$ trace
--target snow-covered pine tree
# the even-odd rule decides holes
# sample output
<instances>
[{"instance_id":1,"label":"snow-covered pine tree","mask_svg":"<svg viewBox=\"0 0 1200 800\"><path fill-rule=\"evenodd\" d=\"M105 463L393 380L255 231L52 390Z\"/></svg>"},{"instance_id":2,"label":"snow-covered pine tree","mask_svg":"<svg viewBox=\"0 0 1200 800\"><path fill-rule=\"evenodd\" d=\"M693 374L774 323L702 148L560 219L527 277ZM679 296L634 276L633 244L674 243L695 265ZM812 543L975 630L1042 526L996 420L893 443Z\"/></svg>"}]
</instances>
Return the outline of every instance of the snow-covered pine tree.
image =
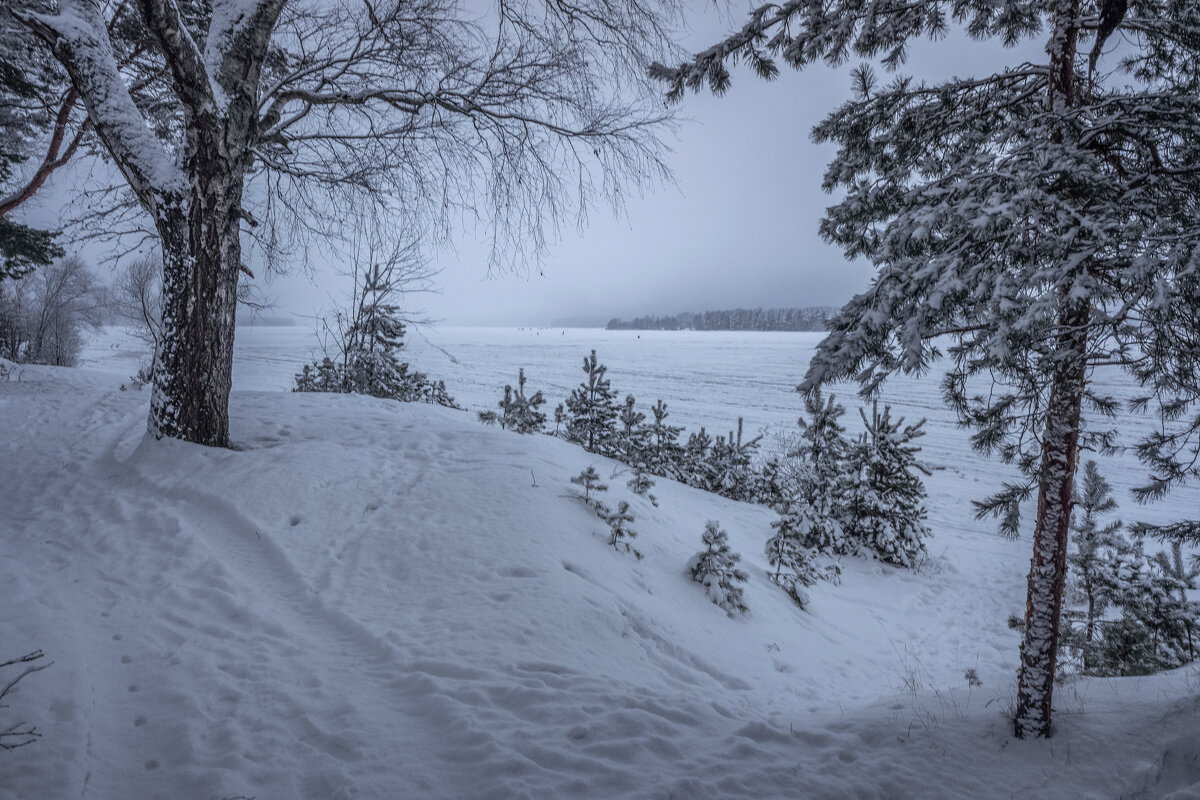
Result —
<instances>
[{"instance_id":1,"label":"snow-covered pine tree","mask_svg":"<svg viewBox=\"0 0 1200 800\"><path fill-rule=\"evenodd\" d=\"M647 432L643 424L646 417L645 413L636 410L634 395L627 395L618 417L619 425L614 446L617 458L627 464L636 467L645 462L647 445Z\"/></svg>"},{"instance_id":2,"label":"snow-covered pine tree","mask_svg":"<svg viewBox=\"0 0 1200 800\"><path fill-rule=\"evenodd\" d=\"M6 9L0 12L0 280L20 278L36 265L48 265L65 253L54 241L54 233L16 222L9 214L29 194L36 190L36 179L44 180L60 158L59 152L66 138L66 152L75 152L86 130L82 123L77 123L78 132L70 136L69 116L77 95L72 93L69 104L63 101L66 111L56 120L53 111L63 93L64 78L55 67L55 62L34 37L14 20ZM14 167L33 155L43 129L54 127L50 149L33 179L20 186L15 179L22 176Z\"/></svg>"},{"instance_id":3,"label":"snow-covered pine tree","mask_svg":"<svg viewBox=\"0 0 1200 800\"><path fill-rule=\"evenodd\" d=\"M597 502L592 496L592 494L606 491L608 486L600 482L600 477L593 466L589 465L587 468L577 475L570 478L570 482L582 487L583 491L580 497L584 502L590 506Z\"/></svg>"},{"instance_id":4,"label":"snow-covered pine tree","mask_svg":"<svg viewBox=\"0 0 1200 800\"><path fill-rule=\"evenodd\" d=\"M1200 655L1200 603L1189 601L1189 590L1196 590L1196 579L1200 574L1200 557L1193 555L1191 567L1185 565L1181 541L1173 541L1170 551L1160 551L1151 558L1160 572L1164 584L1169 583L1165 597L1160 604L1160 614L1164 620L1163 627L1169 630L1168 640L1172 657L1166 662L1181 664L1193 661Z\"/></svg>"},{"instance_id":5,"label":"snow-covered pine tree","mask_svg":"<svg viewBox=\"0 0 1200 800\"><path fill-rule=\"evenodd\" d=\"M382 264L373 263L363 273L363 283L356 290L350 324L345 335L342 356L346 391L380 397L392 397L406 392L398 378L400 365L397 355L403 347L406 327L401 318L399 306L391 300L396 288L386 275Z\"/></svg>"},{"instance_id":6,"label":"snow-covered pine tree","mask_svg":"<svg viewBox=\"0 0 1200 800\"><path fill-rule=\"evenodd\" d=\"M596 351L592 349L591 354L583 359L583 370L586 375L585 380L573 390L566 402L565 423L565 438L581 445L588 451L607 455L612 453L616 436L616 422L619 413L615 401L619 393L611 388L610 382L605 376L607 368L598 362Z\"/></svg>"},{"instance_id":7,"label":"snow-covered pine tree","mask_svg":"<svg viewBox=\"0 0 1200 800\"><path fill-rule=\"evenodd\" d=\"M748 581L748 574L736 566L741 557L729 549L726 532L720 529L717 521L709 520L702 535L705 550L696 555L691 566L691 573L694 580L703 585L709 598L732 618L737 613L745 613L748 609L744 601L742 587L736 584Z\"/></svg>"},{"instance_id":8,"label":"snow-covered pine tree","mask_svg":"<svg viewBox=\"0 0 1200 800\"><path fill-rule=\"evenodd\" d=\"M869 553L886 562L911 567L925 550L924 541L931 535L925 523L927 514L924 504L927 493L918 473L929 474L928 469L916 458L921 449L910 442L924 435L923 420L913 425L904 426L904 418L891 420L889 405L880 411L875 401L870 420L860 407L859 412L864 424L864 432L848 453L845 472L852 479L846 506L845 530L858 552Z\"/></svg>"},{"instance_id":9,"label":"snow-covered pine tree","mask_svg":"<svg viewBox=\"0 0 1200 800\"><path fill-rule=\"evenodd\" d=\"M504 398L498 403L501 410L499 421L502 428L525 434L540 432L545 426L547 415L538 409L546 402L542 392L538 391L531 396L527 396L525 391L526 379L523 368L519 368L518 387L514 390L511 385L506 385Z\"/></svg>"},{"instance_id":10,"label":"snow-covered pine tree","mask_svg":"<svg viewBox=\"0 0 1200 800\"><path fill-rule=\"evenodd\" d=\"M736 436L732 430L727 436L718 436L714 442L708 456L709 466L707 472L711 477L712 491L731 499L741 501L752 501L755 493L754 478L752 467L753 459L761 441L761 435L748 441L743 440L743 419L738 417Z\"/></svg>"},{"instance_id":11,"label":"snow-covered pine tree","mask_svg":"<svg viewBox=\"0 0 1200 800\"><path fill-rule=\"evenodd\" d=\"M1023 479L1006 485L978 511L1000 515L1010 532L1019 526L1018 502L1036 491L1038 497L1014 727L1017 737L1049 735L1076 456L1081 444L1102 448L1112 433L1084 425L1084 406L1101 418L1118 407L1087 380L1092 364L1123 367L1147 388L1145 403L1157 405L1171 432L1145 440L1141 453L1154 470L1152 490L1195 476L1200 464L1180 457L1200 438L1200 353L1195 346L1198 296L1196 199L1200 191L1200 6L1189 0L1055 0L1034 4L1016 0L879 4L873 0L792 1L758 8L741 31L677 68L652 67L677 100L687 88L725 91L731 78L725 62L744 58L765 78L777 74L775 55L798 68L820 61L839 66L852 53L898 69L913 38L942 38L952 21L973 38L1013 45L1044 38L1046 59L972 77L949 77L929 85L901 77L883 85L867 65L854 70L855 96L815 129L814 138L840 148L825 175L824 188L842 194L821 223L822 236L877 268L871 287L842 308L810 364L804 390L843 378L857 379L869 394L894 372L920 373L946 349L952 362L943 393L961 421L976 429L973 444L1019 467Z\"/></svg>"},{"instance_id":12,"label":"snow-covered pine tree","mask_svg":"<svg viewBox=\"0 0 1200 800\"><path fill-rule=\"evenodd\" d=\"M836 402L836 396L830 395L826 400L818 390L803 396L807 418L797 420L800 430L796 448L787 454L792 461L796 478L795 495L784 500L804 510L804 544L822 553L840 555L853 552L854 546L844 531L845 504L850 485L850 477L846 472L846 458L849 445L844 435L846 430L839 421L845 409Z\"/></svg>"},{"instance_id":13,"label":"snow-covered pine tree","mask_svg":"<svg viewBox=\"0 0 1200 800\"><path fill-rule=\"evenodd\" d=\"M1109 606L1119 599L1118 558L1134 553L1132 543L1121 533L1122 522L1114 519L1102 525L1102 517L1117 508L1110 486L1101 474L1095 461L1090 459L1085 465L1082 483L1075 500L1076 514L1072 522L1074 548L1068 555L1068 576L1067 597L1074 605L1083 606L1078 610L1064 609L1063 636L1072 650L1077 651L1083 674L1093 674L1097 667L1097 657L1100 646L1100 624Z\"/></svg>"},{"instance_id":14,"label":"snow-covered pine tree","mask_svg":"<svg viewBox=\"0 0 1200 800\"><path fill-rule=\"evenodd\" d=\"M319 364L307 365L297 377L294 391L327 391L362 394L406 402L424 402L457 408L443 381L434 381L399 360L406 330L400 309L393 298L403 289L395 279L397 262L376 262L361 270L354 269L355 284L351 308L337 315L332 337L336 344L336 361L326 356Z\"/></svg>"},{"instance_id":15,"label":"snow-covered pine tree","mask_svg":"<svg viewBox=\"0 0 1200 800\"><path fill-rule=\"evenodd\" d=\"M710 452L713 442L712 437L708 435L705 428L701 427L699 432L690 433L680 455L680 480L690 486L711 492L713 488L713 478L710 461Z\"/></svg>"},{"instance_id":16,"label":"snow-covered pine tree","mask_svg":"<svg viewBox=\"0 0 1200 800\"><path fill-rule=\"evenodd\" d=\"M636 519L630 510L628 502L620 501L616 510L610 511L598 509L598 513L610 528L608 543L617 550L631 553L639 560L643 559L643 554L632 546L632 541L639 534L629 525Z\"/></svg>"},{"instance_id":17,"label":"snow-covered pine tree","mask_svg":"<svg viewBox=\"0 0 1200 800\"><path fill-rule=\"evenodd\" d=\"M646 459L647 469L653 473L668 478L680 479L681 449L677 441L684 428L670 425L665 421L668 416L667 406L660 398L651 409L653 421L647 428L647 442Z\"/></svg>"},{"instance_id":18,"label":"snow-covered pine tree","mask_svg":"<svg viewBox=\"0 0 1200 800\"><path fill-rule=\"evenodd\" d=\"M820 528L822 522L812 508L803 498L798 497L785 503L778 519L771 523L775 533L765 544L765 553L769 564L773 571L768 571L768 578L787 592L801 608L806 608L810 598L804 588L812 585L822 578L834 578L837 574L837 567L830 567L823 573L816 566L817 552L807 543L813 539L813 531Z\"/></svg>"},{"instance_id":19,"label":"snow-covered pine tree","mask_svg":"<svg viewBox=\"0 0 1200 800\"><path fill-rule=\"evenodd\" d=\"M655 481L644 471L643 465L639 464L634 467L634 474L627 482L628 488L636 494L647 497L653 505L657 507L657 500L655 496L649 493L649 489L655 485Z\"/></svg>"},{"instance_id":20,"label":"snow-covered pine tree","mask_svg":"<svg viewBox=\"0 0 1200 800\"><path fill-rule=\"evenodd\" d=\"M1196 580L1200 575L1200 555L1195 554L1191 555L1191 566L1185 564L1181 542L1175 541L1171 543L1169 551L1161 551L1155 554L1154 559L1164 574L1178 582L1180 589L1180 599L1187 601L1187 591L1196 589Z\"/></svg>"},{"instance_id":21,"label":"snow-covered pine tree","mask_svg":"<svg viewBox=\"0 0 1200 800\"><path fill-rule=\"evenodd\" d=\"M1103 635L1096 661L1098 674L1123 675L1140 675L1178 667L1195 659L1198 645L1194 637L1200 620L1200 604L1187 599L1187 583L1164 570L1162 559L1145 557L1138 543L1132 553L1118 555L1117 572L1118 584L1116 601L1123 612L1118 620L1106 619L1101 624Z\"/></svg>"},{"instance_id":22,"label":"snow-covered pine tree","mask_svg":"<svg viewBox=\"0 0 1200 800\"><path fill-rule=\"evenodd\" d=\"M753 485L753 502L765 505L777 511L782 507L787 495L784 486L785 481L779 457L771 456L763 460L754 476Z\"/></svg>"}]
</instances>

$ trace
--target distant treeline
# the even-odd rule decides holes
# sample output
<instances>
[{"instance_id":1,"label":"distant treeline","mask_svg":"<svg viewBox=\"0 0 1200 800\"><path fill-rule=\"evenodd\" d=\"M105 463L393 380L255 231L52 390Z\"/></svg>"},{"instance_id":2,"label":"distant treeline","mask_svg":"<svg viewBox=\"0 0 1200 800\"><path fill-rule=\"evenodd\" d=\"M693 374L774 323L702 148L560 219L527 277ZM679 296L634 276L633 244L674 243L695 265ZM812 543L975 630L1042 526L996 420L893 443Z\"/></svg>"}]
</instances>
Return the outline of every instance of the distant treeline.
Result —
<instances>
[{"instance_id":1,"label":"distant treeline","mask_svg":"<svg viewBox=\"0 0 1200 800\"><path fill-rule=\"evenodd\" d=\"M701 330L744 331L817 331L826 330L826 322L836 311L827 305L801 308L755 309L740 309L682 313L672 316L643 316L627 321L617 318L611 319L605 327L609 330Z\"/></svg>"}]
</instances>

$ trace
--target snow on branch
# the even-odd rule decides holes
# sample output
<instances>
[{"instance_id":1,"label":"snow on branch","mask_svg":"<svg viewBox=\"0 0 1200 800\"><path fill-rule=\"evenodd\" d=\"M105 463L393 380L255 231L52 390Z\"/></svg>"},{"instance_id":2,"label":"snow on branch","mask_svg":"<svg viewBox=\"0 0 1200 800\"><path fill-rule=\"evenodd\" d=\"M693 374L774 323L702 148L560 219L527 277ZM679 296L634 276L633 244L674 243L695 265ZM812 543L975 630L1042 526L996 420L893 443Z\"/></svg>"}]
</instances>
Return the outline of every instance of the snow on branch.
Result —
<instances>
[{"instance_id":1,"label":"snow on branch","mask_svg":"<svg viewBox=\"0 0 1200 800\"><path fill-rule=\"evenodd\" d=\"M152 207L156 207L168 196L182 197L187 187L185 176L155 135L138 109L119 71L99 0L60 0L58 16L19 10L13 12L16 17L48 45L67 71L87 106L89 118L133 189Z\"/></svg>"}]
</instances>

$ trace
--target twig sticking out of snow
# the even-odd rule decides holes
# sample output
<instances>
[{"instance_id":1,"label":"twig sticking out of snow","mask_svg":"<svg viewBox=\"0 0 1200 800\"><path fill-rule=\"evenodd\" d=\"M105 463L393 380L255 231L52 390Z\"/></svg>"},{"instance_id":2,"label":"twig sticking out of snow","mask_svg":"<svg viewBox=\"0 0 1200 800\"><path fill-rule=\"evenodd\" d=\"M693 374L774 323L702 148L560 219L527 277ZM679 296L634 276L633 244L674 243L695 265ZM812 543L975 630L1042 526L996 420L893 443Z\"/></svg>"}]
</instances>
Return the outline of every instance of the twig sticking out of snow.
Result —
<instances>
[{"instance_id":1,"label":"twig sticking out of snow","mask_svg":"<svg viewBox=\"0 0 1200 800\"><path fill-rule=\"evenodd\" d=\"M51 666L54 662L35 664L44 657L43 651L37 650L21 657L0 663L0 669L19 664L30 664L24 670L0 689L0 708L7 708L3 701L19 682L28 675ZM36 727L25 722L17 722L6 728L0 729L0 750L11 750L30 744L42 736L36 731Z\"/></svg>"}]
</instances>

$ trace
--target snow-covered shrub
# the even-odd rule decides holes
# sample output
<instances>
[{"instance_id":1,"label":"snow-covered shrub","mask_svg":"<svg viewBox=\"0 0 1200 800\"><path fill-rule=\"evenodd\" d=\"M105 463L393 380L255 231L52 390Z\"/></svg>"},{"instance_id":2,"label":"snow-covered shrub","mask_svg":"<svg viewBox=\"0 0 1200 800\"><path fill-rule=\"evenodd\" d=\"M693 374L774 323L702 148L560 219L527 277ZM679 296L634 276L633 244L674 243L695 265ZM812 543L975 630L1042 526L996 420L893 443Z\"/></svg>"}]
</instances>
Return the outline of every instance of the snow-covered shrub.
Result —
<instances>
[{"instance_id":1,"label":"snow-covered shrub","mask_svg":"<svg viewBox=\"0 0 1200 800\"><path fill-rule=\"evenodd\" d=\"M343 363L336 363L328 357L303 367L302 372L296 375L293 392L324 392L361 394L407 402L422 402L457 408L442 380L434 381L419 371L411 370L407 362L399 362L393 353L365 351L355 351L346 354Z\"/></svg>"},{"instance_id":2,"label":"snow-covered shrub","mask_svg":"<svg viewBox=\"0 0 1200 800\"><path fill-rule=\"evenodd\" d=\"M729 549L726 531L720 530L718 521L709 520L702 535L705 550L696 555L691 566L691 572L693 579L704 586L708 597L731 617L738 613L745 613L748 609L744 601L742 588L736 584L748 581L748 574L735 566L740 560L740 556Z\"/></svg>"}]
</instances>

